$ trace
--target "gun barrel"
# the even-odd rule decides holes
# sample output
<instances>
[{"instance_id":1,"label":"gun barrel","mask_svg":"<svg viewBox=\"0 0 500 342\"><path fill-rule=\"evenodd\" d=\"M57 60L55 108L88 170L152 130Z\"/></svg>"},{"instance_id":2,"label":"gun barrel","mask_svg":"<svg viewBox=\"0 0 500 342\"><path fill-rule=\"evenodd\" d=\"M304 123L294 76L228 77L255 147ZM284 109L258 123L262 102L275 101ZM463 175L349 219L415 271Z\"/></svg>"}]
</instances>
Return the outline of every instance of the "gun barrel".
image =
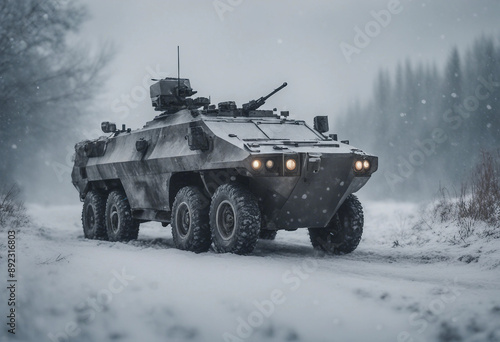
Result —
<instances>
[{"instance_id":1,"label":"gun barrel","mask_svg":"<svg viewBox=\"0 0 500 342\"><path fill-rule=\"evenodd\" d=\"M269 94L267 96L263 97L264 102L266 100L281 90L288 85L287 84L285 81L281 86L277 88Z\"/></svg>"},{"instance_id":2,"label":"gun barrel","mask_svg":"<svg viewBox=\"0 0 500 342\"><path fill-rule=\"evenodd\" d=\"M266 100L282 89L288 85L285 81L281 86L277 88L269 94L266 96L262 97L257 100L253 100L247 103L242 105L243 110L246 112L253 110L256 110L263 105L264 105Z\"/></svg>"}]
</instances>

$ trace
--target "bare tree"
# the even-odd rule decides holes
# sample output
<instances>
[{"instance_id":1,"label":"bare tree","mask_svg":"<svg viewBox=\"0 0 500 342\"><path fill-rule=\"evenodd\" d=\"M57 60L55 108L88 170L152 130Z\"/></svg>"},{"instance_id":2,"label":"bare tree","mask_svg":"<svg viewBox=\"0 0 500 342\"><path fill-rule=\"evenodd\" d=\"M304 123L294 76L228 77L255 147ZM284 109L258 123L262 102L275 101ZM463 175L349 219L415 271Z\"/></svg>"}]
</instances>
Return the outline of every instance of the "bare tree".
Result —
<instances>
[{"instance_id":1,"label":"bare tree","mask_svg":"<svg viewBox=\"0 0 500 342\"><path fill-rule=\"evenodd\" d=\"M75 37L82 24L88 17L87 10L76 1L60 0L1 0L0 5L0 123L0 172L4 181L19 171L20 167L26 160L39 161L48 153L64 153L61 148L68 137L88 113L86 109L102 88L104 80L103 70L112 56L111 48L104 47L96 53L92 53L82 46L75 46L69 37Z\"/></svg>"}]
</instances>

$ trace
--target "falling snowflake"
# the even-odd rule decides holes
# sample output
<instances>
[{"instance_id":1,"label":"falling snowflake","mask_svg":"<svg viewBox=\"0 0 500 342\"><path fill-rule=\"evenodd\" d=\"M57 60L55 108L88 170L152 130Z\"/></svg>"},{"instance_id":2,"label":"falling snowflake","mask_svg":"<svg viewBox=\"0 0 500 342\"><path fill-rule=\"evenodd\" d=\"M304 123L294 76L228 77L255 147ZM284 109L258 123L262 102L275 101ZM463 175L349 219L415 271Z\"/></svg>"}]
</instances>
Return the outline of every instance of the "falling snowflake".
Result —
<instances>
[{"instance_id":1,"label":"falling snowflake","mask_svg":"<svg viewBox=\"0 0 500 342\"><path fill-rule=\"evenodd\" d=\"M421 101L422 104L426 104L426 100L424 99L422 100Z\"/></svg>"}]
</instances>

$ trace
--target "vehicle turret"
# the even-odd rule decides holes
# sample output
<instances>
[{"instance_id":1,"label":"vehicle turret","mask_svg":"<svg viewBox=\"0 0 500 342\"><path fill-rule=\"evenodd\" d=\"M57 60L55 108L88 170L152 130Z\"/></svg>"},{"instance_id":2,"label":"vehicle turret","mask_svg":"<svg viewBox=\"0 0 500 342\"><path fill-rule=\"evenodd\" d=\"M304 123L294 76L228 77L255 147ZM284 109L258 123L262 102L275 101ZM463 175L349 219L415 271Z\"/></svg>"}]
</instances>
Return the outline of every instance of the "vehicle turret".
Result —
<instances>
[{"instance_id":1,"label":"vehicle turret","mask_svg":"<svg viewBox=\"0 0 500 342\"><path fill-rule=\"evenodd\" d=\"M191 88L189 79L173 78L167 78L159 80L150 87L150 97L155 111L161 111L167 114L172 114L184 109L196 109L203 106L208 107L210 103L209 99L202 97L191 99L191 96L198 93Z\"/></svg>"}]
</instances>

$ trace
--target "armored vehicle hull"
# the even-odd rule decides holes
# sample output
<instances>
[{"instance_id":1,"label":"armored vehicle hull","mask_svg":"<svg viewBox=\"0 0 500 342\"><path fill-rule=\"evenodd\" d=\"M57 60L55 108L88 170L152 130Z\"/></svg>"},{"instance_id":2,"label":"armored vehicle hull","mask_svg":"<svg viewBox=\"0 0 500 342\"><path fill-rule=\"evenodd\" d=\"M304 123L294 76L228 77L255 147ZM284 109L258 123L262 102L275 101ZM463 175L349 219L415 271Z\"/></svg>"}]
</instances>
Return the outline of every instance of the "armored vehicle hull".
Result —
<instances>
[{"instance_id":1,"label":"armored vehicle hull","mask_svg":"<svg viewBox=\"0 0 500 342\"><path fill-rule=\"evenodd\" d=\"M349 145L325 136L302 121L288 119L271 111L263 111L252 108L237 109L230 103L223 103L216 109L207 105L201 110L185 107L172 113L167 112L157 117L137 131L112 129L112 136L77 144L72 180L84 204L82 218L86 237L121 240L136 238L139 224L146 221L158 221L166 225L171 223L174 241L179 248L199 252L206 251L213 242L215 251L245 254L251 252L258 238L273 238L276 230L294 230L300 228L309 228L313 246L328 253L346 253L355 249L361 237L363 221L361 206L353 194L365 184L378 166L377 158ZM116 197L127 205L120 210Z\"/></svg>"}]
</instances>

